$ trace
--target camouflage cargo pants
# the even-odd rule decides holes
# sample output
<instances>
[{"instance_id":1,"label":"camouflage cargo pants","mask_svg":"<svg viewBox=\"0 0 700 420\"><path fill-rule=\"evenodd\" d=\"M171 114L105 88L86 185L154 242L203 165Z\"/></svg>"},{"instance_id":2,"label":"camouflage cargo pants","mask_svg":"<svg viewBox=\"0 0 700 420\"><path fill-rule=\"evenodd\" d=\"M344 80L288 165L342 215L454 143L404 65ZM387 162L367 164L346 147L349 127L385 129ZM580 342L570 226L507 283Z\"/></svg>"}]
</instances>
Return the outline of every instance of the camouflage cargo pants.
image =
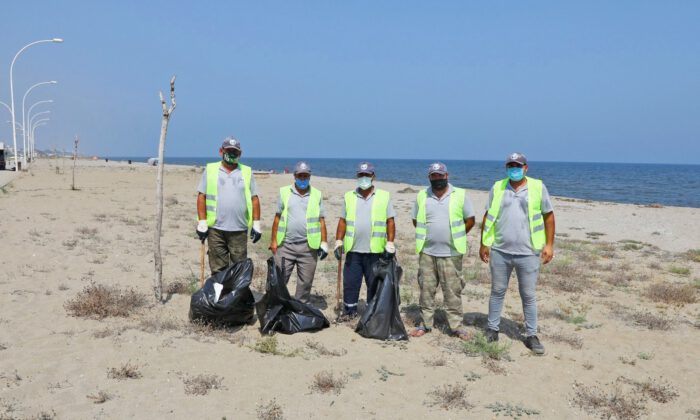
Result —
<instances>
[{"instance_id":1,"label":"camouflage cargo pants","mask_svg":"<svg viewBox=\"0 0 700 420\"><path fill-rule=\"evenodd\" d=\"M436 257L421 253L419 257L418 278L420 289L420 297L419 302L424 325L428 328L433 328L433 321L435 309L435 296L439 285L442 289L443 297L450 329L455 330L461 327L463 319L463 312L461 294L465 284L462 272L462 255L451 257Z\"/></svg>"},{"instance_id":2,"label":"camouflage cargo pants","mask_svg":"<svg viewBox=\"0 0 700 420\"><path fill-rule=\"evenodd\" d=\"M234 232L222 231L210 227L208 237L208 251L209 263L212 275L223 270L231 264L237 262L247 259L247 231Z\"/></svg>"}]
</instances>

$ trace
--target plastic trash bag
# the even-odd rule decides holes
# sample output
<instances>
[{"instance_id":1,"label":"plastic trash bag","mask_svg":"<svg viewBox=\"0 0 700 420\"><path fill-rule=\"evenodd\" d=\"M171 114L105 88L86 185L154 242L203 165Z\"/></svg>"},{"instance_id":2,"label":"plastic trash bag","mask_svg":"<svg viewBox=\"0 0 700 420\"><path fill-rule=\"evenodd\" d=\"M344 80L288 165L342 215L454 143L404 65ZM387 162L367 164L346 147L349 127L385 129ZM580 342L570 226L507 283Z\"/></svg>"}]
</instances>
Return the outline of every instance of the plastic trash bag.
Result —
<instances>
[{"instance_id":1,"label":"plastic trash bag","mask_svg":"<svg viewBox=\"0 0 700 420\"><path fill-rule=\"evenodd\" d=\"M272 257L267 260L268 270L266 288L266 292L256 304L256 308L262 333L269 334L276 332L291 334L318 330L329 327L329 322L320 310L308 304L305 304L290 296L280 268L274 262Z\"/></svg>"},{"instance_id":2,"label":"plastic trash bag","mask_svg":"<svg viewBox=\"0 0 700 420\"><path fill-rule=\"evenodd\" d=\"M386 340L409 340L400 313L400 300L399 285L402 274L402 269L398 264L394 256L389 259L381 258L372 266L372 272L376 285L376 292L366 308L355 330L359 334L364 337Z\"/></svg>"},{"instance_id":3,"label":"plastic trash bag","mask_svg":"<svg viewBox=\"0 0 700 420\"><path fill-rule=\"evenodd\" d=\"M219 326L236 326L248 323L253 319L255 302L253 294L250 288L253 272L253 263L251 259L247 259L231 265L206 280L204 286L192 295L191 299L189 316L191 320Z\"/></svg>"}]
</instances>

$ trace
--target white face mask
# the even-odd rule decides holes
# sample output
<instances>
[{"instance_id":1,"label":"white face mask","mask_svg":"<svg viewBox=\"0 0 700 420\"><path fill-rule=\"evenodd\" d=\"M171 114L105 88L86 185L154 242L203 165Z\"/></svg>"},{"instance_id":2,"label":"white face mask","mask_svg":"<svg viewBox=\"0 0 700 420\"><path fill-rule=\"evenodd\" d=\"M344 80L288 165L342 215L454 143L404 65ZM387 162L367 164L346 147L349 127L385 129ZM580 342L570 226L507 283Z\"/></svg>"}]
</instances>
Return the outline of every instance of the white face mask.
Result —
<instances>
[{"instance_id":1,"label":"white face mask","mask_svg":"<svg viewBox=\"0 0 700 420\"><path fill-rule=\"evenodd\" d=\"M370 177L361 177L357 179L357 184L360 189L365 190L369 189L372 185L372 178Z\"/></svg>"}]
</instances>

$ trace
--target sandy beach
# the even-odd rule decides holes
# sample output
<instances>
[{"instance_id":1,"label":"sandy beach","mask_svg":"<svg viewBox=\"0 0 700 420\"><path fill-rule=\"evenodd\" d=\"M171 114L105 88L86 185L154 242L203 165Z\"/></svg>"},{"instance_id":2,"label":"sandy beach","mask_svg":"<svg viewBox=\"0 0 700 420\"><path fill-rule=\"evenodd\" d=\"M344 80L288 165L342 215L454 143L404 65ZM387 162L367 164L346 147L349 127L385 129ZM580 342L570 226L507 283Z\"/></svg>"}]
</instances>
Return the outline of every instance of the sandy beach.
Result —
<instances>
[{"instance_id":1,"label":"sandy beach","mask_svg":"<svg viewBox=\"0 0 700 420\"><path fill-rule=\"evenodd\" d=\"M365 339L354 333L354 324L336 324L315 334L260 336L258 323L233 332L192 326L188 321L189 291L199 274L199 242L194 238L196 189L202 168L166 165L163 247L165 283L171 290L164 305L152 298L155 168L142 164L79 160L76 176L77 191L72 191L70 164L48 159L38 161L0 191L0 418L32 418L44 414L61 418L277 418L374 418L378 419L531 417L536 418L594 418L604 415L663 418L700 418L700 250L700 213L700 209L605 203L554 197L557 232L554 261L543 270L538 287L541 338L547 355L534 357L519 340L523 318L516 282L512 278L503 314L501 342L506 345L495 354L469 353L461 341L437 331L407 342L385 342ZM398 259L406 271L400 291L407 326L415 314L418 297L411 211L417 190L425 186L383 183L379 167L377 186L391 191L396 209ZM91 283L142 293L146 301L123 317L88 318L72 315L69 303ZM469 234L470 253L463 261L467 287L463 291L464 320L470 331L481 331L485 324L490 286L488 267L479 260L477 229ZM271 225L279 187L292 182L292 175L257 176L265 237L247 250L255 265L254 290L263 291ZM312 177L312 184L324 192L329 240L332 244L344 192L354 187L354 180ZM332 255L318 265L313 291L315 304L333 321L337 262ZM480 222L488 192L468 190ZM334 380L325 389L319 380L332 373ZM624 403L612 408L604 404L613 398Z\"/></svg>"}]
</instances>

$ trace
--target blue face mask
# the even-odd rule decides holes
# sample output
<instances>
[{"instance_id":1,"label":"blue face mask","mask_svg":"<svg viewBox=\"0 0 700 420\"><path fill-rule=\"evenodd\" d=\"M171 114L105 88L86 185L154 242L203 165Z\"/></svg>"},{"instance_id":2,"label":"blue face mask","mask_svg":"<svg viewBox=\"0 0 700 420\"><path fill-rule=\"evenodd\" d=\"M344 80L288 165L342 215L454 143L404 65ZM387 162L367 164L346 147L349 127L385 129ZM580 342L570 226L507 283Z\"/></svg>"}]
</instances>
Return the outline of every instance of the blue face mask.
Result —
<instances>
[{"instance_id":1,"label":"blue face mask","mask_svg":"<svg viewBox=\"0 0 700 420\"><path fill-rule=\"evenodd\" d=\"M508 178L513 181L517 182L523 179L524 175L524 168L520 167L509 167L511 168L507 168L507 170Z\"/></svg>"},{"instance_id":2,"label":"blue face mask","mask_svg":"<svg viewBox=\"0 0 700 420\"><path fill-rule=\"evenodd\" d=\"M308 179L303 180L301 179L295 179L295 183L296 187L302 190L304 190L308 188L310 184L310 180Z\"/></svg>"}]
</instances>

